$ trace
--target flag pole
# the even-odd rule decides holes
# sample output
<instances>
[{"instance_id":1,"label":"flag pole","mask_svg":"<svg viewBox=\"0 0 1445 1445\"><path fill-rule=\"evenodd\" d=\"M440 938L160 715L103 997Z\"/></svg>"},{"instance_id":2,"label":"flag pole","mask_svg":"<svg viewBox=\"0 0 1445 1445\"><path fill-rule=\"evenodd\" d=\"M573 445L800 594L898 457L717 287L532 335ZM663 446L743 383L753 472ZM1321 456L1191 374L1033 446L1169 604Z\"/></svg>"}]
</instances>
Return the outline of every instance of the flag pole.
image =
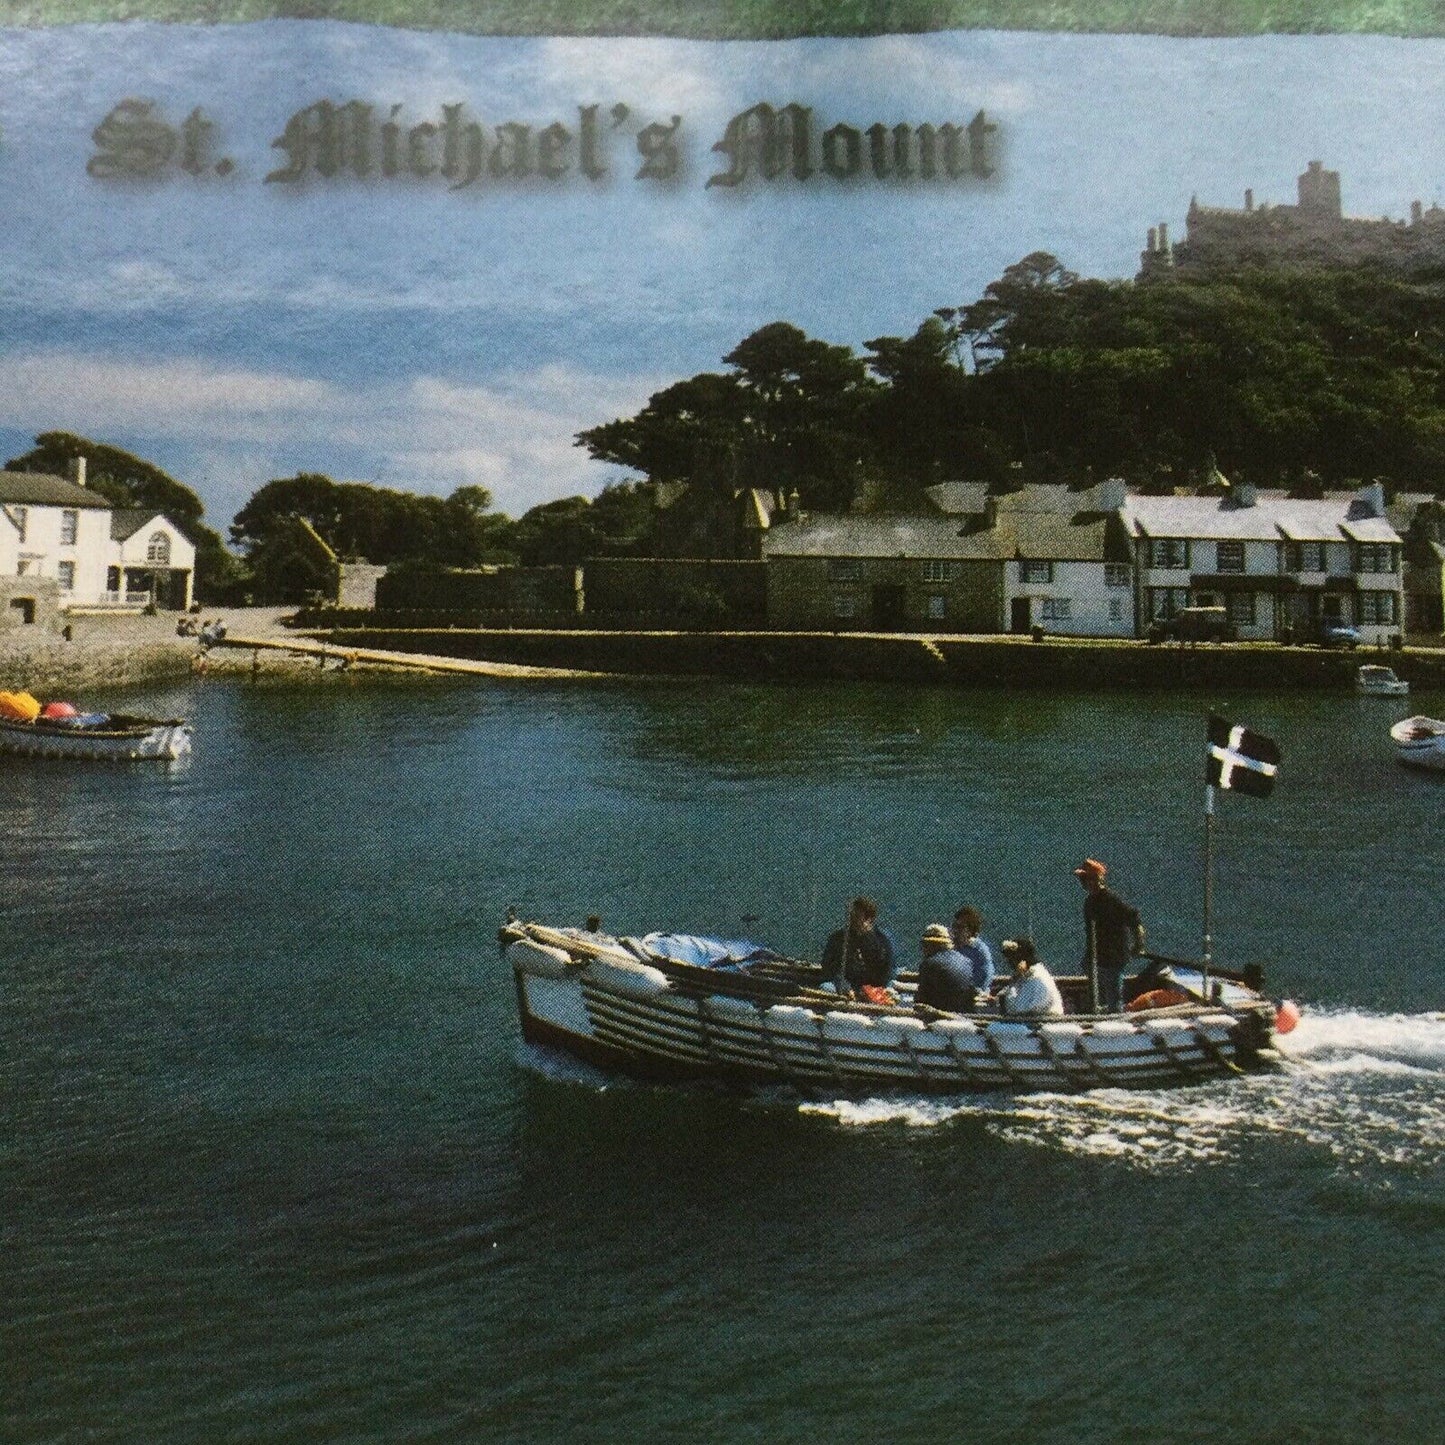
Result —
<instances>
[{"instance_id":1,"label":"flag pole","mask_svg":"<svg viewBox=\"0 0 1445 1445\"><path fill-rule=\"evenodd\" d=\"M1212 944L1213 874L1213 853L1215 802L1215 785L1207 782L1205 798L1205 844L1202 961L1202 991L1206 1002L1209 997L1209 979Z\"/></svg>"}]
</instances>

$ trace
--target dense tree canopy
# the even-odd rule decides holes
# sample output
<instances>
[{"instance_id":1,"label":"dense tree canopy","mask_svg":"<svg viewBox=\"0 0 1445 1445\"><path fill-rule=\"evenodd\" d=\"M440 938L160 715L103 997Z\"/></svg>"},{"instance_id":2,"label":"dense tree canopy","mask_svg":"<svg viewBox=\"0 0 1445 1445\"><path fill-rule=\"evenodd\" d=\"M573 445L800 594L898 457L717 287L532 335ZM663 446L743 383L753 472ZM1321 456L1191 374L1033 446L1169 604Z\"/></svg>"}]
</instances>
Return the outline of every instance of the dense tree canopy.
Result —
<instances>
[{"instance_id":1,"label":"dense tree canopy","mask_svg":"<svg viewBox=\"0 0 1445 1445\"><path fill-rule=\"evenodd\" d=\"M704 373L675 384L654 395L639 415L580 432L578 440L594 458L638 469L652 482L682 481L722 489L758 486L798 490L815 506L844 506L852 495L865 460L857 448L864 414L876 388L863 362L846 347L814 340L787 322L774 322L751 334L722 359L734 370L725 374Z\"/></svg>"},{"instance_id":2,"label":"dense tree canopy","mask_svg":"<svg viewBox=\"0 0 1445 1445\"><path fill-rule=\"evenodd\" d=\"M509 519L491 510L491 497L484 487L462 486L446 498L417 494L356 482L339 483L321 474L302 473L289 478L273 480L262 486L236 515L231 526L231 540L250 558L274 541L279 524L297 518L307 521L342 561L362 559L382 565L405 560L430 560L463 567L511 558L504 539Z\"/></svg>"},{"instance_id":3,"label":"dense tree canopy","mask_svg":"<svg viewBox=\"0 0 1445 1445\"><path fill-rule=\"evenodd\" d=\"M1213 457L1224 471L1264 483L1327 484L1374 476L1433 490L1445 484L1445 293L1361 268L1335 271L1248 271L1217 278L1181 277L1115 282L1079 278L1050 254L1036 251L1009 268L973 304L939 308L910 335L873 338L861 359L779 322L755 332L724 358L732 372L698 375L659 392L640 413L579 434L593 456L636 468L653 481L798 488L806 506L826 511L861 502L898 508L917 505L918 488L946 478L1001 481L1011 460L1060 480L1118 474L1142 488L1194 475Z\"/></svg>"}]
</instances>

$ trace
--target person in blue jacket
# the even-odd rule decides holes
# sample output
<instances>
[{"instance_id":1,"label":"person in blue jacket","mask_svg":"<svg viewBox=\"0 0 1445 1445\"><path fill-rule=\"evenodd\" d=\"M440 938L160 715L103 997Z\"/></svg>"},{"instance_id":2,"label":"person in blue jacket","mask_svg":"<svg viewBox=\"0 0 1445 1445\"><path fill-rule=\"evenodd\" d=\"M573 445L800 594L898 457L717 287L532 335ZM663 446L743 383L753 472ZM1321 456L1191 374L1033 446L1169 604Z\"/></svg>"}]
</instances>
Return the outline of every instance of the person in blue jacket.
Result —
<instances>
[{"instance_id":1,"label":"person in blue jacket","mask_svg":"<svg viewBox=\"0 0 1445 1445\"><path fill-rule=\"evenodd\" d=\"M878 907L869 897L859 896L850 905L846 925L830 934L824 946L822 964L824 985L841 994L858 993L865 985L886 988L891 985L898 971L892 939L877 923Z\"/></svg>"},{"instance_id":2,"label":"person in blue jacket","mask_svg":"<svg viewBox=\"0 0 1445 1445\"><path fill-rule=\"evenodd\" d=\"M995 970L990 948L979 936L983 923L982 915L976 908L966 905L956 911L951 932L952 947L967 959L971 967L974 987L984 994L988 993L995 977Z\"/></svg>"}]
</instances>

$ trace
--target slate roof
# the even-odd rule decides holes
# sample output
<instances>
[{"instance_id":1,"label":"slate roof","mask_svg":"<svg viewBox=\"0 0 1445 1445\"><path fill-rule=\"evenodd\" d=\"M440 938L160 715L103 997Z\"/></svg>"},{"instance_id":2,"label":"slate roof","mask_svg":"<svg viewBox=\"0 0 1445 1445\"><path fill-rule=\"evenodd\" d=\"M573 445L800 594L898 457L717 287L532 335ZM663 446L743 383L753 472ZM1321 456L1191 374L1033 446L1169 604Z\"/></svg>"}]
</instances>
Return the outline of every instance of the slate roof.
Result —
<instances>
[{"instance_id":1,"label":"slate roof","mask_svg":"<svg viewBox=\"0 0 1445 1445\"><path fill-rule=\"evenodd\" d=\"M53 474L0 471L0 503L26 505L40 505L73 508L110 509L111 502L96 492L73 481Z\"/></svg>"},{"instance_id":2,"label":"slate roof","mask_svg":"<svg viewBox=\"0 0 1445 1445\"><path fill-rule=\"evenodd\" d=\"M1353 541L1398 543L1402 540L1384 516L1350 514L1363 512L1354 498L1301 499L1262 494L1254 506L1242 506L1227 497L1129 496L1123 514L1132 535L1154 538L1278 541Z\"/></svg>"},{"instance_id":3,"label":"slate roof","mask_svg":"<svg viewBox=\"0 0 1445 1445\"><path fill-rule=\"evenodd\" d=\"M982 514L987 508L987 484L982 482L952 481L934 484L925 488L924 493L940 512L950 515Z\"/></svg>"},{"instance_id":4,"label":"slate roof","mask_svg":"<svg viewBox=\"0 0 1445 1445\"><path fill-rule=\"evenodd\" d=\"M149 522L161 519L161 514L152 509L125 508L113 510L110 531L112 540L124 541L131 537Z\"/></svg>"},{"instance_id":5,"label":"slate roof","mask_svg":"<svg viewBox=\"0 0 1445 1445\"><path fill-rule=\"evenodd\" d=\"M1105 561L1109 514L1094 511L1073 513L1020 511L990 527L961 526L958 517L815 515L803 521L775 524L763 544L766 557L887 558L998 561L1021 556L1041 560Z\"/></svg>"}]
</instances>

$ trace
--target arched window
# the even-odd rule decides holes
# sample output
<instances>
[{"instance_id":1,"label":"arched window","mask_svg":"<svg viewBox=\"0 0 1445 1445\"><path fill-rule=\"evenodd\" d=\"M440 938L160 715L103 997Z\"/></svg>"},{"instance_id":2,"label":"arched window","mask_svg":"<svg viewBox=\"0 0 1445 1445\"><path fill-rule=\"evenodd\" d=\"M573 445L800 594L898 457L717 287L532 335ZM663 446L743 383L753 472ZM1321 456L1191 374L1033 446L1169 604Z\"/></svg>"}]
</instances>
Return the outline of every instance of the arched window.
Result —
<instances>
[{"instance_id":1,"label":"arched window","mask_svg":"<svg viewBox=\"0 0 1445 1445\"><path fill-rule=\"evenodd\" d=\"M157 531L150 536L148 540L146 558L147 562L164 565L169 564L171 555L171 541L169 535L161 531Z\"/></svg>"}]
</instances>

